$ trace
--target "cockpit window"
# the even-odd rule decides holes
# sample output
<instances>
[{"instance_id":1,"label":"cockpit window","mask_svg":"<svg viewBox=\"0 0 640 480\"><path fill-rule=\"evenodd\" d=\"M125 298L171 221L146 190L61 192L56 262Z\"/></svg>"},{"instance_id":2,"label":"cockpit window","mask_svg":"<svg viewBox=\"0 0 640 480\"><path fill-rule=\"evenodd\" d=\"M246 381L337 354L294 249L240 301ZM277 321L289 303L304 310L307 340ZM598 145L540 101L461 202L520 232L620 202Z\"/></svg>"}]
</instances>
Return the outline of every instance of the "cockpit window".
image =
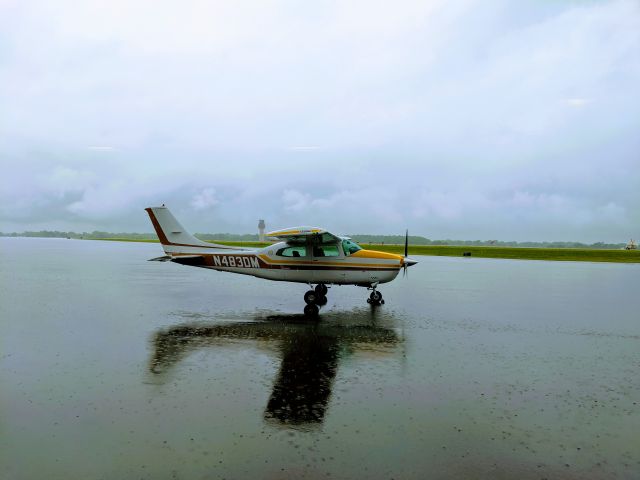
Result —
<instances>
[{"instance_id":1,"label":"cockpit window","mask_svg":"<svg viewBox=\"0 0 640 480\"><path fill-rule=\"evenodd\" d=\"M353 254L362 249L361 247L354 242L348 239L344 239L342 242L343 250L346 256Z\"/></svg>"},{"instance_id":2,"label":"cockpit window","mask_svg":"<svg viewBox=\"0 0 640 480\"><path fill-rule=\"evenodd\" d=\"M291 257L306 257L306 246L302 245L297 245L295 246L290 246L282 248L276 251L276 256Z\"/></svg>"}]
</instances>

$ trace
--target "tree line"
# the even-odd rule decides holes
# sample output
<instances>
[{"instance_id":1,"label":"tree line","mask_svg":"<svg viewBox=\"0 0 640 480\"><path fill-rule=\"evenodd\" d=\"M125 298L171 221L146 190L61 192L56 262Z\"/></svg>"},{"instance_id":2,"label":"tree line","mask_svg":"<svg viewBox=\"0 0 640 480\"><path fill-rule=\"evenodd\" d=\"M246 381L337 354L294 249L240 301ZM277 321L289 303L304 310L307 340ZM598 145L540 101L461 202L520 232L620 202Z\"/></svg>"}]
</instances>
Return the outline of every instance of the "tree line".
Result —
<instances>
[{"instance_id":1,"label":"tree line","mask_svg":"<svg viewBox=\"0 0 640 480\"><path fill-rule=\"evenodd\" d=\"M453 239L435 240L420 236L409 236L409 245L430 245L475 246L524 247L553 248L580 248L613 249L625 248L626 243L610 243L598 242L590 244L578 242L526 242L487 240L457 240ZM109 239L118 238L136 240L157 240L155 233L136 233L126 232L116 233L100 231L86 232L81 233L73 232L41 230L43 231L27 231L19 233L4 233L0 232L0 236L7 237L32 237L55 238L92 239ZM350 236L355 242L367 244L404 244L405 239L404 235L379 235L357 234ZM258 241L258 234L242 234L220 233L208 234L196 233L195 237L205 240L238 241Z\"/></svg>"}]
</instances>

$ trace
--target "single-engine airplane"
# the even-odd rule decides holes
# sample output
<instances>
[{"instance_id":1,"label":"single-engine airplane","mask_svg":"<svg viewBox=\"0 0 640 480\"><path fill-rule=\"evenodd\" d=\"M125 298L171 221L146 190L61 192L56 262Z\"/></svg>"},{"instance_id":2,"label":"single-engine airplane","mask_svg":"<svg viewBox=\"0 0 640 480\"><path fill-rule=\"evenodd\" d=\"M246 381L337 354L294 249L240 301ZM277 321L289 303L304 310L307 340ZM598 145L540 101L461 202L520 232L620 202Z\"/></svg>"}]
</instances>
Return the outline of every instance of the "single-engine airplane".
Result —
<instances>
[{"instance_id":1,"label":"single-engine airplane","mask_svg":"<svg viewBox=\"0 0 640 480\"><path fill-rule=\"evenodd\" d=\"M201 241L187 232L165 205L146 209L166 255L150 261L171 261L179 264L249 275L270 280L304 283L313 288L304 294L305 307L304 312L308 315L318 315L319 307L327 303L328 285L355 285L372 290L368 302L375 306L383 304L382 294L377 288L379 284L390 282L396 278L400 270L416 264L415 260L408 258L408 231L405 237L405 256L383 252L363 249L349 238L335 235L321 228L311 227L296 227L271 232L266 235L281 241L259 249L234 247Z\"/></svg>"}]
</instances>

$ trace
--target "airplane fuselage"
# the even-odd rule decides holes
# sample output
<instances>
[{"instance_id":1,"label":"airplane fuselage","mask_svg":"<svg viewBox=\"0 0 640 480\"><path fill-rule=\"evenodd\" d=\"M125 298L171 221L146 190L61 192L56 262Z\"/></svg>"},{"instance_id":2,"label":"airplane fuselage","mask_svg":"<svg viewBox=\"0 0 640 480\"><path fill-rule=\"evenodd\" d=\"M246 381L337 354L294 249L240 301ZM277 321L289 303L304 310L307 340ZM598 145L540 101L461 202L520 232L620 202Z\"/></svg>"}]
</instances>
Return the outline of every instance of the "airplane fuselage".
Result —
<instances>
[{"instance_id":1,"label":"airplane fuselage","mask_svg":"<svg viewBox=\"0 0 640 480\"><path fill-rule=\"evenodd\" d=\"M316 256L312 254L298 257L283 257L281 252L290 245L285 242L280 242L263 248L254 250L235 250L207 252L207 248L191 247L187 253L184 246L174 253L167 251L176 263L229 272L249 275L270 280L306 283L368 285L393 281L402 267L403 256L368 250L362 250L347 256L338 247L339 255L329 256Z\"/></svg>"}]
</instances>

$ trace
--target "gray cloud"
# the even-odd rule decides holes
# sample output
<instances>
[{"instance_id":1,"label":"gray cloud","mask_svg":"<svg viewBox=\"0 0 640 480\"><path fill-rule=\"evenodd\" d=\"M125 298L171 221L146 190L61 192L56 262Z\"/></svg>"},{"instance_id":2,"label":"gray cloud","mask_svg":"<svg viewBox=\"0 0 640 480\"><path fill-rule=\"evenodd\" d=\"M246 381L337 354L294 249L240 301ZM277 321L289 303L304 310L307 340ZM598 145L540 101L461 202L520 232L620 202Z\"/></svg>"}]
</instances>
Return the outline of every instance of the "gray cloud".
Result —
<instances>
[{"instance_id":1,"label":"gray cloud","mask_svg":"<svg viewBox=\"0 0 640 480\"><path fill-rule=\"evenodd\" d=\"M178 4L174 2L8 2L0 6L0 160L3 166L0 194L0 231L39 228L150 230L142 207L167 202L193 231L252 231L259 217L275 228L298 224L319 224L343 233L398 233L408 226L414 233L436 238L492 238L526 240L622 241L638 234L640 190L640 115L640 6L636 1L586 2L467 2L359 2L294 5L272 2Z\"/></svg>"}]
</instances>

